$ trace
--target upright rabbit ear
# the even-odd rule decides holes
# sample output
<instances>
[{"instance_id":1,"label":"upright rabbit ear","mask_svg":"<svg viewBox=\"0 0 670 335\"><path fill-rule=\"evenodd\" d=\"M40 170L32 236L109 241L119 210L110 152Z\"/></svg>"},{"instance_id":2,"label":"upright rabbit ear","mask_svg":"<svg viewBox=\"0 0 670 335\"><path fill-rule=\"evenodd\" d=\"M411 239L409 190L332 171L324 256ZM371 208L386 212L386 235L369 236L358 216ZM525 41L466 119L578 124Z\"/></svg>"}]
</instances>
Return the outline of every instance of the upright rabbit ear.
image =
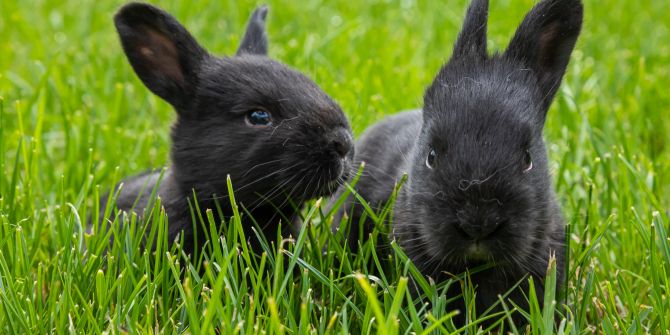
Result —
<instances>
[{"instance_id":1,"label":"upright rabbit ear","mask_svg":"<svg viewBox=\"0 0 670 335\"><path fill-rule=\"evenodd\" d=\"M487 59L487 32L488 10L488 0L472 0L467 12L464 22L453 51L453 57L474 57L482 59Z\"/></svg>"},{"instance_id":2,"label":"upright rabbit ear","mask_svg":"<svg viewBox=\"0 0 670 335\"><path fill-rule=\"evenodd\" d=\"M251 15L249 19L244 37L237 51L237 55L248 54L263 55L267 55L268 45L267 35L265 29L265 21L268 11L268 7L264 5L257 8Z\"/></svg>"},{"instance_id":3,"label":"upright rabbit ear","mask_svg":"<svg viewBox=\"0 0 670 335\"><path fill-rule=\"evenodd\" d=\"M114 21L125 53L136 74L151 91L171 104L178 110L187 108L193 100L198 80L198 73L201 63L209 55L178 21L162 10L147 4L137 3L132 3L122 7L114 17Z\"/></svg>"},{"instance_id":4,"label":"upright rabbit ear","mask_svg":"<svg viewBox=\"0 0 670 335\"><path fill-rule=\"evenodd\" d=\"M520 61L537 75L544 99L545 109L549 106L560 85L563 76L565 72L572 52L581 29L583 17L583 7L580 0L543 0L534 7L526 16L516 32L505 54L508 59Z\"/></svg>"}]
</instances>

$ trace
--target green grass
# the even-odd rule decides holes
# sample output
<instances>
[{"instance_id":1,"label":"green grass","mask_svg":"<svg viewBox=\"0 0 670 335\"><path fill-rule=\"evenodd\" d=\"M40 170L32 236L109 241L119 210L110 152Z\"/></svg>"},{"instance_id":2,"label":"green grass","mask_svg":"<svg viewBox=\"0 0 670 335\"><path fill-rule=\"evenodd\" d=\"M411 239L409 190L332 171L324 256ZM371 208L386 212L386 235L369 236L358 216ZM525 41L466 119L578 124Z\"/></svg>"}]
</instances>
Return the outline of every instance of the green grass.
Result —
<instances>
[{"instance_id":1,"label":"green grass","mask_svg":"<svg viewBox=\"0 0 670 335\"><path fill-rule=\"evenodd\" d=\"M0 333L249 333L296 334L319 333L478 333L477 323L465 329L454 328L442 285L418 279L419 288L433 303L429 306L410 304L408 274L416 271L397 248L398 255L383 272L376 268L383 263L367 244L355 255L339 246L342 236L331 234L325 217L314 202L305 211L307 225L296 238L267 248L263 257L253 257L243 243L238 218L231 221L226 230L218 233L209 216L198 221L224 237L209 244L207 259L189 260L158 237L155 255L140 252L140 235L164 236L159 203L148 223L132 217L110 247L106 234L86 235L86 217L96 211L97 198L124 176L167 165L169 145L168 128L175 115L168 105L149 93L134 75L119 46L111 20L120 1L0 1ZM587 1L584 28L561 90L549 114L546 129L552 174L570 230L570 258L566 307L535 304L528 313L532 333L670 333L670 217L670 95L667 84L670 77L670 1ZM466 1L319 1L270 1L269 31L272 56L310 75L343 106L357 134L389 113L420 106L423 91L449 55L466 7ZM243 25L256 3L252 1L215 1L211 3L168 0L159 4L180 19L207 48L218 54L233 54L242 33ZM489 42L495 49L504 47L533 0L502 0L491 3ZM563 309L565 317L554 325L552 310ZM514 330L502 319L504 330Z\"/></svg>"}]
</instances>

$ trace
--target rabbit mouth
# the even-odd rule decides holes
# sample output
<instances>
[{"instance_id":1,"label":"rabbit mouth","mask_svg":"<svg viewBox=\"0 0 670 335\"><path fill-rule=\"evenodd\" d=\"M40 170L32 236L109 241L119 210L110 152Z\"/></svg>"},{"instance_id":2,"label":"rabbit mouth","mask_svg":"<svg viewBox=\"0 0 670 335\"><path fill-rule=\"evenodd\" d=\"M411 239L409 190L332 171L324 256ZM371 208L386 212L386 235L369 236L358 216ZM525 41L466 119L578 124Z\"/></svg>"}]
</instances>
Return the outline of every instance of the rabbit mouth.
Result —
<instances>
[{"instance_id":1,"label":"rabbit mouth","mask_svg":"<svg viewBox=\"0 0 670 335\"><path fill-rule=\"evenodd\" d=\"M468 247L467 247L465 255L467 260L474 261L485 261L489 260L492 256L491 250L483 244L478 242L474 242Z\"/></svg>"},{"instance_id":2,"label":"rabbit mouth","mask_svg":"<svg viewBox=\"0 0 670 335\"><path fill-rule=\"evenodd\" d=\"M347 157L341 158L337 164L332 165L326 169L324 176L326 181L324 182L322 187L317 190L319 196L328 196L333 194L349 177L349 165Z\"/></svg>"},{"instance_id":3,"label":"rabbit mouth","mask_svg":"<svg viewBox=\"0 0 670 335\"><path fill-rule=\"evenodd\" d=\"M321 184L313 190L313 197L328 196L332 195L343 183L344 181L342 172L335 174L324 174Z\"/></svg>"}]
</instances>

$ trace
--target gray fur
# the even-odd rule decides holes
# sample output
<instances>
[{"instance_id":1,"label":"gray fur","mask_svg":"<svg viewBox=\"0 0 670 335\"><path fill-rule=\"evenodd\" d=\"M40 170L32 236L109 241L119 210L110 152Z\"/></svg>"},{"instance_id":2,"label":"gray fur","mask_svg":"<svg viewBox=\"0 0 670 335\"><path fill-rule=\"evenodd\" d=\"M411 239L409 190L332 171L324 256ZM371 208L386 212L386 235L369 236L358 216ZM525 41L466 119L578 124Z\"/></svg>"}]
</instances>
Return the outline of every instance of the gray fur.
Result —
<instances>
[{"instance_id":1,"label":"gray fur","mask_svg":"<svg viewBox=\"0 0 670 335\"><path fill-rule=\"evenodd\" d=\"M559 284L564 278L564 223L552 188L542 131L547 111L559 86L581 28L583 7L579 0L542 0L526 16L505 53L489 55L486 49L487 0L473 0L452 56L426 91L422 113L414 111L390 117L369 129L358 143L354 163L366 162L366 169L355 189L372 205L377 208L387 200L394 186L406 171L408 179L398 196L394 211L395 216L391 234L424 274L440 281L482 265L492 265L489 269L472 275L472 282L477 287L476 306L479 314L498 301L498 295L503 294L521 280L521 288L512 292L509 298L526 308L527 276L533 276L540 300L550 254L557 256ZM359 223L363 210L362 206L350 200L342 210L350 213L354 224ZM369 224L354 228L351 239L354 243L372 229ZM450 295L460 294L460 285L454 285ZM452 308L464 309L460 299ZM427 158L433 149L436 155L431 161Z\"/></svg>"}]
</instances>

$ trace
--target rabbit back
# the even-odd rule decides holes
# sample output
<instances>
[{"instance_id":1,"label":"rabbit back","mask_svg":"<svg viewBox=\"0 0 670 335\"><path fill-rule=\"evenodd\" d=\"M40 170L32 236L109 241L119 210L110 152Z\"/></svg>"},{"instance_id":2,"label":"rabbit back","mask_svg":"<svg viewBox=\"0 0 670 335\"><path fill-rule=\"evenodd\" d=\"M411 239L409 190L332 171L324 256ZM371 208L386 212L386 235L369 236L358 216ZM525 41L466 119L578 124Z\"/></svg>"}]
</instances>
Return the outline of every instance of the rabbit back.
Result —
<instances>
[{"instance_id":1,"label":"rabbit back","mask_svg":"<svg viewBox=\"0 0 670 335\"><path fill-rule=\"evenodd\" d=\"M422 119L422 111L418 109L401 112L390 116L375 124L364 132L355 145L356 149L353 162L353 168L357 169L364 164L360 178L354 188L359 195L375 210L379 210L388 200L396 185L407 171L408 159L415 144L416 135L421 131ZM354 196L349 196L345 202L338 210L335 215L335 229L339 228L345 213L349 220L349 239L351 248L355 248L359 240L365 240L373 228L373 224L369 219L361 222L364 212L364 208ZM341 187L332 199L338 199L345 190Z\"/></svg>"}]
</instances>

